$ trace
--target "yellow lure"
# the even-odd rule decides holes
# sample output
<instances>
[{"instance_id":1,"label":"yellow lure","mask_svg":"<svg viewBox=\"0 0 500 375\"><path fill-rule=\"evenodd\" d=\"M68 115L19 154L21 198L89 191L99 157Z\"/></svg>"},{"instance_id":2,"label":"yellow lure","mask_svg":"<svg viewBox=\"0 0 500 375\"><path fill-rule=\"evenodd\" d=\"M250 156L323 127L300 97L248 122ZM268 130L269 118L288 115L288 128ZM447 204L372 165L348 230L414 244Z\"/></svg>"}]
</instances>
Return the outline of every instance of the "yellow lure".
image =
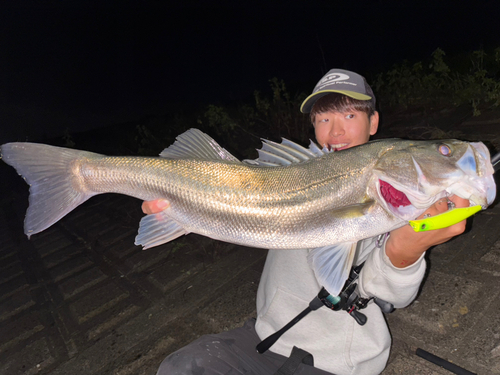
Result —
<instances>
[{"instance_id":1,"label":"yellow lure","mask_svg":"<svg viewBox=\"0 0 500 375\"><path fill-rule=\"evenodd\" d=\"M461 208L456 208L435 216L423 219L417 220L413 220L409 221L410 226L414 229L415 232L419 232L438 229L445 228L455 224L471 216L481 210L481 205L474 205L476 206Z\"/></svg>"}]
</instances>

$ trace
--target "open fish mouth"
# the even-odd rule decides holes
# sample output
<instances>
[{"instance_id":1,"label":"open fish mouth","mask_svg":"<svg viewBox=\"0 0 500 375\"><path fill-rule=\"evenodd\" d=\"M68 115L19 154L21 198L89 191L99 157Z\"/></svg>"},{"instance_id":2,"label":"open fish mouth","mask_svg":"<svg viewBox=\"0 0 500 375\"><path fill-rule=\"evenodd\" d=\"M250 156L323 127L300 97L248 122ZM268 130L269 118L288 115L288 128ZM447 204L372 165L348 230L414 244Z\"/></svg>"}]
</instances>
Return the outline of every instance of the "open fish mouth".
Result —
<instances>
[{"instance_id":1,"label":"open fish mouth","mask_svg":"<svg viewBox=\"0 0 500 375\"><path fill-rule=\"evenodd\" d=\"M414 219L424 212L426 208L432 204L431 200L419 202L423 197L412 196L412 200L416 200L418 202L418 207L408 198L407 194L397 188L392 184L386 180L378 179L377 184L378 195L383 206L394 215L400 219L405 221ZM447 195L446 191L438 194L436 199L439 199Z\"/></svg>"},{"instance_id":2,"label":"open fish mouth","mask_svg":"<svg viewBox=\"0 0 500 375\"><path fill-rule=\"evenodd\" d=\"M491 165L488 148L481 143L470 143L458 153L460 142L449 140L436 143L439 157L443 159L443 164L427 162L427 156L419 154L418 150L408 158L407 163L408 171L394 172L388 165L381 169L376 171L376 193L383 207L401 220L413 220L439 199L453 195L469 200L471 206L479 205L484 209L494 202L496 194L496 187L493 177L494 170ZM402 183L405 179L405 174L409 184ZM404 173L400 177L398 173Z\"/></svg>"}]
</instances>

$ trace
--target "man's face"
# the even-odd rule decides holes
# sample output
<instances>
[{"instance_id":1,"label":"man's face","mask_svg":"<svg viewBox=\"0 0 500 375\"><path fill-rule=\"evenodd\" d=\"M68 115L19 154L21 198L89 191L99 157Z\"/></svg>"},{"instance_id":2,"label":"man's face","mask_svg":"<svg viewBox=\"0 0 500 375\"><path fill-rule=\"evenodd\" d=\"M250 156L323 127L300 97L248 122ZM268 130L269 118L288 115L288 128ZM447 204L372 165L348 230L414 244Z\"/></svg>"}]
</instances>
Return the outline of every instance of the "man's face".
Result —
<instances>
[{"instance_id":1,"label":"man's face","mask_svg":"<svg viewBox=\"0 0 500 375\"><path fill-rule=\"evenodd\" d=\"M363 144L369 140L370 136L375 134L378 128L379 116L377 111L369 119L367 113L353 110L344 113L336 112L326 112L315 115L314 124L316 139L320 146L325 146L336 151Z\"/></svg>"}]
</instances>

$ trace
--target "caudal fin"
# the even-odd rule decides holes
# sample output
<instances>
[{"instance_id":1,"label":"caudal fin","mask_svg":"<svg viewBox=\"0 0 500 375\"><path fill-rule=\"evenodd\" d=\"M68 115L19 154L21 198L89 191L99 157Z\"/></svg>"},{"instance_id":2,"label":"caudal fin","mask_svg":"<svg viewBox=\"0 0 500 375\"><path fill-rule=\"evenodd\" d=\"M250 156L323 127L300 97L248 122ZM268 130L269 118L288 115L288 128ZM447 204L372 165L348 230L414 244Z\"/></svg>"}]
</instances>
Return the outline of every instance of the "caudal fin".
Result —
<instances>
[{"instance_id":1,"label":"caudal fin","mask_svg":"<svg viewBox=\"0 0 500 375\"><path fill-rule=\"evenodd\" d=\"M46 229L95 194L78 190L78 184L74 183L75 175L71 168L72 161L82 158L94 158L100 155L89 152L33 143L9 143L0 146L0 156L8 164L14 167L30 186L29 206L26 215L24 226L24 232L29 237Z\"/></svg>"}]
</instances>

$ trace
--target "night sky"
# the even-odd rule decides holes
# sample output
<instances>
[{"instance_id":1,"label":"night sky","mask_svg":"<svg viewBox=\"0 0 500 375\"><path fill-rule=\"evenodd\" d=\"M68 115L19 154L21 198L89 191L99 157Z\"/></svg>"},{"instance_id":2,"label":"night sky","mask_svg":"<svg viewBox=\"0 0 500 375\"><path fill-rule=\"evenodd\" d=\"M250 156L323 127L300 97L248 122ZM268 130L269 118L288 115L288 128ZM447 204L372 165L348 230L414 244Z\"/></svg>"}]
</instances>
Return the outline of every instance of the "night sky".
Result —
<instances>
[{"instance_id":1,"label":"night sky","mask_svg":"<svg viewBox=\"0 0 500 375\"><path fill-rule=\"evenodd\" d=\"M66 129L72 132L124 122L134 121L149 115L172 112L179 108L211 103L218 104L250 99L254 89L266 89L270 78L277 77L285 80L288 86L310 90L327 70L334 67L354 70L368 77L405 59L416 61L426 59L438 47L450 54L500 46L499 8L496 1L437 1L429 2L373 1L269 1L273 6L250 2L184 1L169 6L170 1L96 2L74 1L3 1L0 9L0 142L34 140L62 134Z\"/></svg>"}]
</instances>

